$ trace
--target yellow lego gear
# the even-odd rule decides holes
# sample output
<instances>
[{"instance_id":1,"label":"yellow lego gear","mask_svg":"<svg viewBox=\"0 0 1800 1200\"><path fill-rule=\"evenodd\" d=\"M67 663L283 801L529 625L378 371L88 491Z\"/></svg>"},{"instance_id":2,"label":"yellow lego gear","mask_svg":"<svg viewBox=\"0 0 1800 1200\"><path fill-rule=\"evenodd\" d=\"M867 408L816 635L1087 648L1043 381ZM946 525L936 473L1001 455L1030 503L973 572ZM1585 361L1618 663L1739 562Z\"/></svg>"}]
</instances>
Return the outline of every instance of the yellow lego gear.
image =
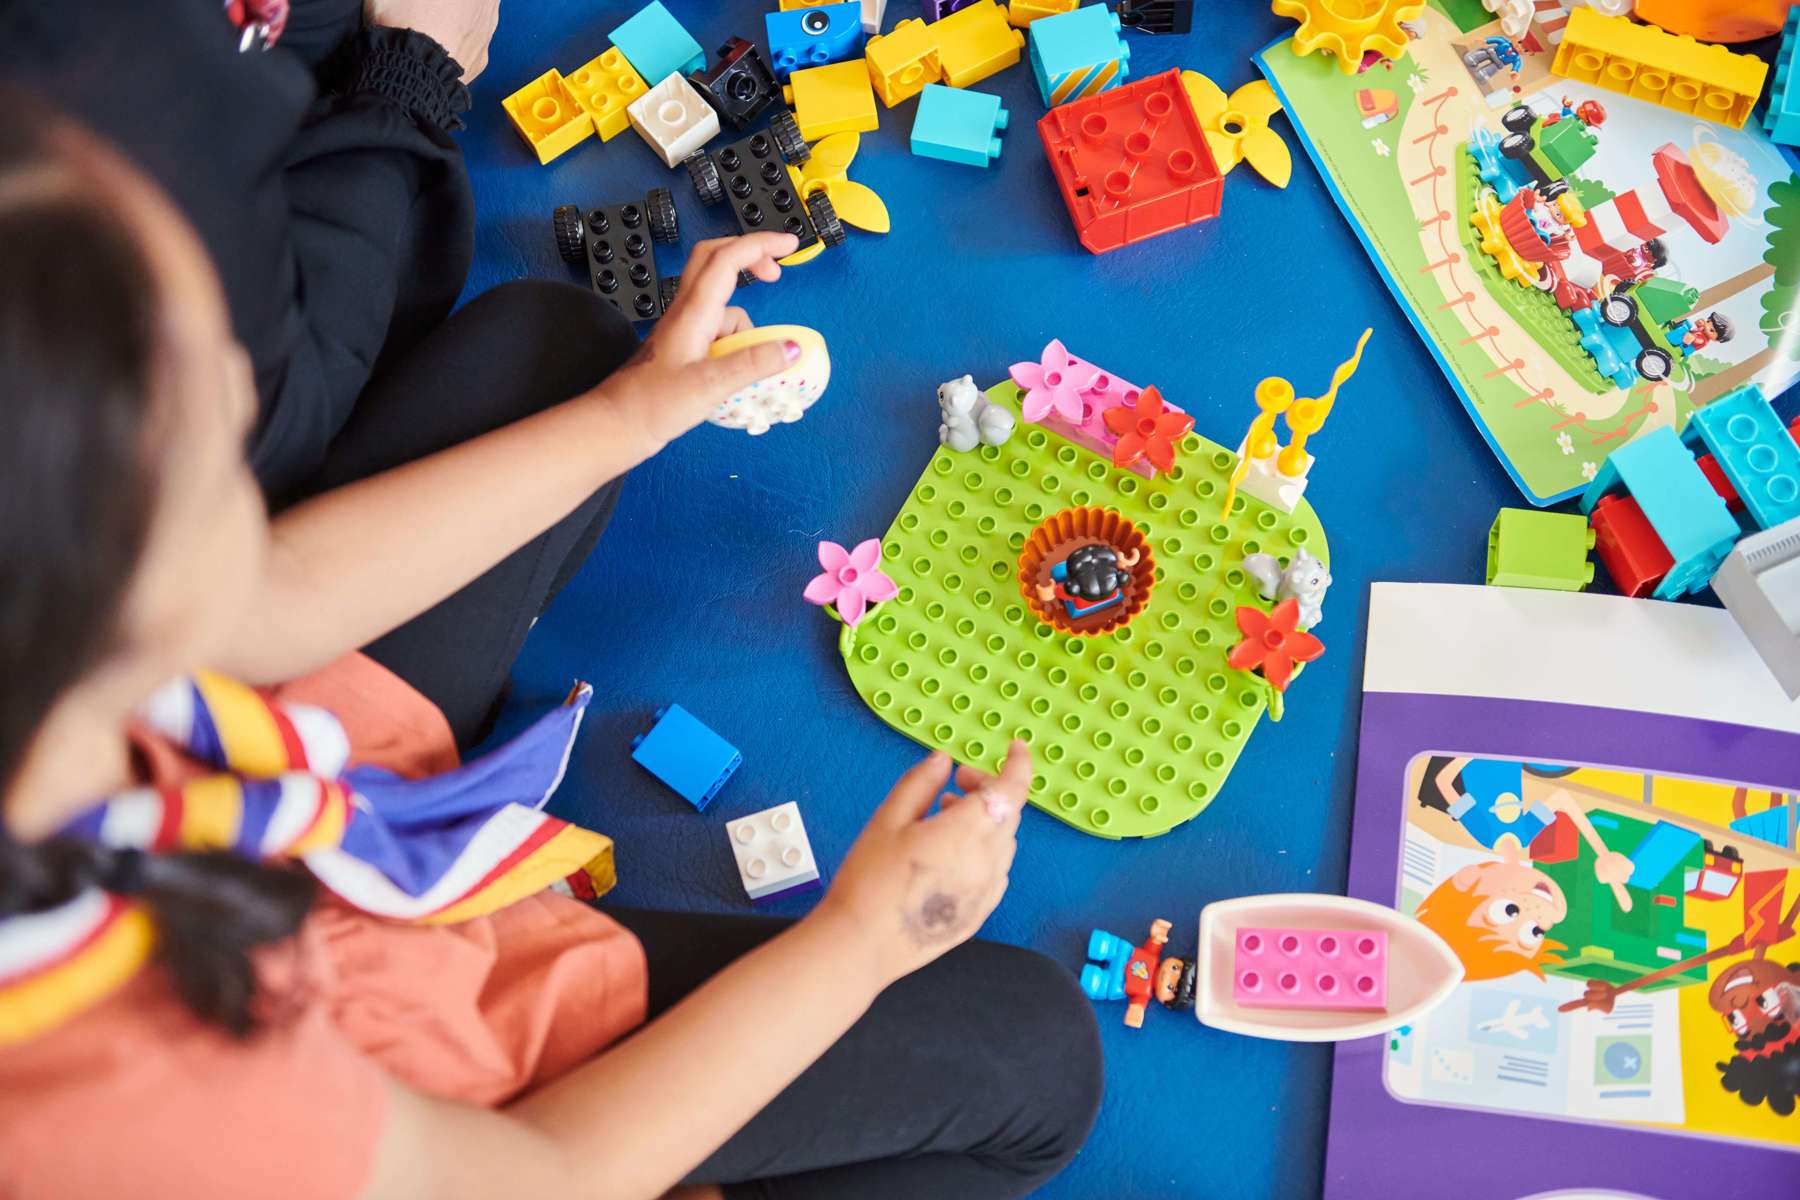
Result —
<instances>
[{"instance_id":1,"label":"yellow lego gear","mask_svg":"<svg viewBox=\"0 0 1800 1200\"><path fill-rule=\"evenodd\" d=\"M1424 0L1271 0L1272 13L1300 22L1291 42L1295 52L1303 55L1323 50L1336 57L1340 71L1347 75L1356 73L1366 52L1373 51L1392 60L1404 57L1409 39L1400 22L1417 18L1426 7Z\"/></svg>"}]
</instances>

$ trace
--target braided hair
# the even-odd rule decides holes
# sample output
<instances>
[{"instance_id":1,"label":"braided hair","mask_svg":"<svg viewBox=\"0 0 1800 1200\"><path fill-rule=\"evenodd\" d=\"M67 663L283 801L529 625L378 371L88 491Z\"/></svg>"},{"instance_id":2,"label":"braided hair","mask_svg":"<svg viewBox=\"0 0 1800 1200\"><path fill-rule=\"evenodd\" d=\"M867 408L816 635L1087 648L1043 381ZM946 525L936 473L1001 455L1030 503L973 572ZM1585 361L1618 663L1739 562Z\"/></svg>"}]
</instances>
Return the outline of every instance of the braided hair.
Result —
<instances>
[{"instance_id":1,"label":"braided hair","mask_svg":"<svg viewBox=\"0 0 1800 1200\"><path fill-rule=\"evenodd\" d=\"M8 120L0 124L0 419L0 650L0 797L17 782L40 726L62 695L96 670L117 647L123 604L148 539L157 488L150 375L157 349L159 285L128 220L121 220L91 164L95 141L30 97L0 90ZM140 899L149 908L157 934L157 957L179 995L199 1017L240 1035L253 1029L256 985L249 950L293 933L314 896L310 876L217 852L153 855L59 837L31 844L11 836L0 819L0 918L49 910L94 887Z\"/></svg>"}]
</instances>

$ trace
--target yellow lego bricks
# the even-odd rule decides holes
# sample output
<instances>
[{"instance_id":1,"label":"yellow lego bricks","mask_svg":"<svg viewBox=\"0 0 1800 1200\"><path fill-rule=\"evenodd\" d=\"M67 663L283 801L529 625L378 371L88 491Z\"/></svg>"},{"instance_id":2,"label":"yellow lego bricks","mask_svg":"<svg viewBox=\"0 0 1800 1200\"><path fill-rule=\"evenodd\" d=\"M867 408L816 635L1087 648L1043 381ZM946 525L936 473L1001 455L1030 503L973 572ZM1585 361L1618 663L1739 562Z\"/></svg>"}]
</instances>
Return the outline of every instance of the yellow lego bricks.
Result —
<instances>
[{"instance_id":1,"label":"yellow lego bricks","mask_svg":"<svg viewBox=\"0 0 1800 1200\"><path fill-rule=\"evenodd\" d=\"M1073 10L1079 6L1081 0L1013 0L1007 7L1009 23L1018 28L1026 28L1034 21L1043 17L1062 14Z\"/></svg>"},{"instance_id":2,"label":"yellow lego bricks","mask_svg":"<svg viewBox=\"0 0 1800 1200\"><path fill-rule=\"evenodd\" d=\"M613 48L577 68L562 80L565 89L591 120L595 130L604 142L629 127L628 106L646 92L647 85L618 49Z\"/></svg>"},{"instance_id":3,"label":"yellow lego bricks","mask_svg":"<svg viewBox=\"0 0 1800 1200\"><path fill-rule=\"evenodd\" d=\"M834 133L874 131L878 126L877 110L868 65L860 58L794 72L784 91L784 99L794 113L803 137L811 143Z\"/></svg>"},{"instance_id":4,"label":"yellow lego bricks","mask_svg":"<svg viewBox=\"0 0 1800 1200\"><path fill-rule=\"evenodd\" d=\"M1025 34L1008 23L1007 12L992 0L978 1L949 14L931 25L937 36L943 81L953 87L968 87L1019 62L1025 45Z\"/></svg>"},{"instance_id":5,"label":"yellow lego bricks","mask_svg":"<svg viewBox=\"0 0 1800 1200\"><path fill-rule=\"evenodd\" d=\"M1551 68L1555 74L1740 129L1760 94L1768 67L1761 59L1632 22L1628 18L1603 16L1588 7L1573 10Z\"/></svg>"},{"instance_id":6,"label":"yellow lego bricks","mask_svg":"<svg viewBox=\"0 0 1800 1200\"><path fill-rule=\"evenodd\" d=\"M509 117L542 164L547 164L596 132L595 123L574 96L570 94L559 71L551 69L504 99L502 104Z\"/></svg>"},{"instance_id":7,"label":"yellow lego bricks","mask_svg":"<svg viewBox=\"0 0 1800 1200\"><path fill-rule=\"evenodd\" d=\"M920 19L901 20L890 33L869 39L865 48L867 68L875 91L886 107L891 107L920 93L927 84L939 81L942 76L937 29Z\"/></svg>"}]
</instances>

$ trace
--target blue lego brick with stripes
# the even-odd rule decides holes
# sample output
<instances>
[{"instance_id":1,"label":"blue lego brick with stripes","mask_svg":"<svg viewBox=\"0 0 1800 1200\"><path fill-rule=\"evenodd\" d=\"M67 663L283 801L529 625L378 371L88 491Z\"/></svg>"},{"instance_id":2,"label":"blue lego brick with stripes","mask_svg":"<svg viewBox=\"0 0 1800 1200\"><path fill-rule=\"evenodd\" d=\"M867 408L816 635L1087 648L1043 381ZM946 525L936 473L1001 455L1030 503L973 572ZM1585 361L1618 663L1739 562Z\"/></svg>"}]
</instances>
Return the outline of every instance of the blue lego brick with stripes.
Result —
<instances>
[{"instance_id":1,"label":"blue lego brick with stripes","mask_svg":"<svg viewBox=\"0 0 1800 1200\"><path fill-rule=\"evenodd\" d=\"M1093 4L1033 21L1029 28L1029 55L1034 77L1045 105L1052 106L1118 86L1127 79L1130 48L1120 34L1120 18L1103 4Z\"/></svg>"},{"instance_id":2,"label":"blue lego brick with stripes","mask_svg":"<svg viewBox=\"0 0 1800 1200\"><path fill-rule=\"evenodd\" d=\"M1682 437L1690 448L1705 446L1744 502L1745 509L1758 528L1766 530L1800 515L1800 448L1757 386L1748 384L1694 411Z\"/></svg>"}]
</instances>

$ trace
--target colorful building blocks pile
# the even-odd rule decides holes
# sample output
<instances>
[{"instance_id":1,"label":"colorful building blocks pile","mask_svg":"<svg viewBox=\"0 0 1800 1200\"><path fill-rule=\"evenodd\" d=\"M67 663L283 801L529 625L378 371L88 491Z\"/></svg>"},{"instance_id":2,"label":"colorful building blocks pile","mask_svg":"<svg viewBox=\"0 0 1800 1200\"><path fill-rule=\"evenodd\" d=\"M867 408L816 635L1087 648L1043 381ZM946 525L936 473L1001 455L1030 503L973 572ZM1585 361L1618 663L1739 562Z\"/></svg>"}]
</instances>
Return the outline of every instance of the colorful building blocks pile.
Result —
<instances>
[{"instance_id":1,"label":"colorful building blocks pile","mask_svg":"<svg viewBox=\"0 0 1800 1200\"><path fill-rule=\"evenodd\" d=\"M632 758L700 811L704 811L743 761L738 750L677 704L671 704L655 711L653 727L632 739Z\"/></svg>"},{"instance_id":2,"label":"colorful building blocks pile","mask_svg":"<svg viewBox=\"0 0 1800 1200\"><path fill-rule=\"evenodd\" d=\"M790 802L730 822L727 826L728 837L741 880L751 901L762 901L820 887L820 873L796 803Z\"/></svg>"},{"instance_id":3,"label":"colorful building blocks pile","mask_svg":"<svg viewBox=\"0 0 1800 1200\"><path fill-rule=\"evenodd\" d=\"M911 149L913 154L985 168L1002 153L1001 132L1007 128L1008 114L997 96L930 83L921 95L911 135Z\"/></svg>"},{"instance_id":4,"label":"colorful building blocks pile","mask_svg":"<svg viewBox=\"0 0 1800 1200\"><path fill-rule=\"evenodd\" d=\"M1488 535L1485 581L1488 585L1549 590L1580 591L1593 581L1594 567L1587 554L1596 544L1597 534L1581 515L1510 508L1500 509Z\"/></svg>"},{"instance_id":5,"label":"colorful building blocks pile","mask_svg":"<svg viewBox=\"0 0 1800 1200\"><path fill-rule=\"evenodd\" d=\"M879 34L885 15L887 0L861 0L862 28L867 35ZM778 8L782 11L790 11L832 3L836 0L779 0Z\"/></svg>"},{"instance_id":6,"label":"colorful building blocks pile","mask_svg":"<svg viewBox=\"0 0 1800 1200\"><path fill-rule=\"evenodd\" d=\"M974 0L934 22L931 27L938 41L938 54L943 82L953 87L969 87L1019 62L1025 46L1025 35L1009 23L1005 9L993 0Z\"/></svg>"},{"instance_id":7,"label":"colorful building blocks pile","mask_svg":"<svg viewBox=\"0 0 1800 1200\"><path fill-rule=\"evenodd\" d=\"M1377 930L1293 929L1245 927L1236 931L1232 995L1240 1006L1255 1008L1302 1008L1332 1010L1385 1010L1387 1006L1387 933Z\"/></svg>"},{"instance_id":8,"label":"colorful building blocks pile","mask_svg":"<svg viewBox=\"0 0 1800 1200\"><path fill-rule=\"evenodd\" d=\"M936 27L916 18L899 22L890 33L870 39L865 49L865 57L873 88L885 106L892 107L920 93L927 84L941 80L942 70Z\"/></svg>"},{"instance_id":9,"label":"colorful building blocks pile","mask_svg":"<svg viewBox=\"0 0 1800 1200\"><path fill-rule=\"evenodd\" d=\"M1177 72L1172 70L1052 108L1037 125L1054 177L1083 247L1099 254L1219 215L1223 178L1214 163L1202 129Z\"/></svg>"},{"instance_id":10,"label":"colorful building blocks pile","mask_svg":"<svg viewBox=\"0 0 1800 1200\"><path fill-rule=\"evenodd\" d=\"M1072 11L1080 6L1080 0L1011 0L1007 7L1009 21L1016 27L1027 28L1034 22L1042 18Z\"/></svg>"},{"instance_id":11,"label":"colorful building blocks pile","mask_svg":"<svg viewBox=\"0 0 1800 1200\"><path fill-rule=\"evenodd\" d=\"M1034 77L1043 102L1050 107L1091 96L1120 86L1128 76L1130 48L1120 35L1120 18L1101 3L1038 19L1029 25L1030 59Z\"/></svg>"},{"instance_id":12,"label":"colorful building blocks pile","mask_svg":"<svg viewBox=\"0 0 1800 1200\"><path fill-rule=\"evenodd\" d=\"M612 31L609 39L642 78L658 84L672 74L684 75L705 69L705 55L699 44L664 6L661 0L653 0Z\"/></svg>"},{"instance_id":13,"label":"colorful building blocks pile","mask_svg":"<svg viewBox=\"0 0 1800 1200\"><path fill-rule=\"evenodd\" d=\"M1037 360L1011 364L1009 377L1023 390L1022 411L1025 422L1040 424L1071 442L1112 461L1120 438L1107 421L1107 413L1122 405L1135 406L1144 389L1069 352L1059 338L1047 343ZM1134 457L1127 469L1152 480L1157 474L1157 467L1146 455ZM1181 409L1164 400L1165 410L1180 415Z\"/></svg>"},{"instance_id":14,"label":"colorful building blocks pile","mask_svg":"<svg viewBox=\"0 0 1800 1200\"><path fill-rule=\"evenodd\" d=\"M1800 698L1800 517L1776 527L1744 538L1728 555L1713 579L1714 591L1790 699Z\"/></svg>"},{"instance_id":15,"label":"colorful building blocks pile","mask_svg":"<svg viewBox=\"0 0 1800 1200\"><path fill-rule=\"evenodd\" d=\"M646 92L646 83L619 51L613 48L585 64L566 77L553 68L501 101L504 111L543 165L548 163L595 133L605 142L624 130L628 124L627 105Z\"/></svg>"},{"instance_id":16,"label":"colorful building blocks pile","mask_svg":"<svg viewBox=\"0 0 1800 1200\"><path fill-rule=\"evenodd\" d=\"M774 69L778 77L785 78L795 70L818 66L860 56L864 38L860 4L855 0L845 0L840 3L811 6L800 10L771 12L765 15L765 30Z\"/></svg>"},{"instance_id":17,"label":"colorful building blocks pile","mask_svg":"<svg viewBox=\"0 0 1800 1200\"><path fill-rule=\"evenodd\" d=\"M1800 55L1800 8L1790 8L1788 12L1779 50L1774 61L1774 71L1763 121L1764 127L1771 140L1786 145L1800 145L1800 86L1794 82L1795 59Z\"/></svg>"},{"instance_id":18,"label":"colorful building blocks pile","mask_svg":"<svg viewBox=\"0 0 1800 1200\"><path fill-rule=\"evenodd\" d=\"M1580 7L1571 13L1550 70L1558 75L1740 129L1758 100L1768 67L1761 59L1634 22L1623 16L1604 16L1590 8Z\"/></svg>"},{"instance_id":19,"label":"colorful building blocks pile","mask_svg":"<svg viewBox=\"0 0 1800 1200\"><path fill-rule=\"evenodd\" d=\"M1595 535L1596 553L1614 585L1622 594L1636 598L1651 597L1675 562L1636 500L1628 496L1612 494L1600 498L1588 518Z\"/></svg>"},{"instance_id":20,"label":"colorful building blocks pile","mask_svg":"<svg viewBox=\"0 0 1800 1200\"><path fill-rule=\"evenodd\" d=\"M1272 0L1271 9L1276 15L1299 21L1291 45L1297 54L1329 53L1336 59L1339 70L1348 76L1362 70L1366 56L1372 53L1395 61L1405 54L1408 38L1401 22L1416 19L1426 7L1424 0L1357 0L1352 4L1337 0Z\"/></svg>"},{"instance_id":21,"label":"colorful building blocks pile","mask_svg":"<svg viewBox=\"0 0 1800 1200\"><path fill-rule=\"evenodd\" d=\"M784 99L793 111L803 138L814 142L835 133L873 131L879 126L870 73L864 59L857 59L795 71L783 91Z\"/></svg>"},{"instance_id":22,"label":"colorful building blocks pile","mask_svg":"<svg viewBox=\"0 0 1800 1200\"><path fill-rule=\"evenodd\" d=\"M1800 448L1757 387L1748 384L1694 411L1683 433L1683 442L1694 452L1704 447L1731 490L1731 498L1735 498L1758 529L1767 530L1800 516Z\"/></svg>"},{"instance_id":23,"label":"colorful building blocks pile","mask_svg":"<svg viewBox=\"0 0 1800 1200\"><path fill-rule=\"evenodd\" d=\"M1670 556L1672 565L1650 592L1658 599L1670 599L1704 589L1741 532L1737 522L1672 428L1661 427L1612 452L1581 497L1581 511L1590 515L1607 494L1620 488L1637 503L1656 536Z\"/></svg>"},{"instance_id":24,"label":"colorful building blocks pile","mask_svg":"<svg viewBox=\"0 0 1800 1200\"><path fill-rule=\"evenodd\" d=\"M673 168L721 132L721 123L717 112L699 91L681 74L670 74L631 104L627 109L631 125L667 166Z\"/></svg>"}]
</instances>

